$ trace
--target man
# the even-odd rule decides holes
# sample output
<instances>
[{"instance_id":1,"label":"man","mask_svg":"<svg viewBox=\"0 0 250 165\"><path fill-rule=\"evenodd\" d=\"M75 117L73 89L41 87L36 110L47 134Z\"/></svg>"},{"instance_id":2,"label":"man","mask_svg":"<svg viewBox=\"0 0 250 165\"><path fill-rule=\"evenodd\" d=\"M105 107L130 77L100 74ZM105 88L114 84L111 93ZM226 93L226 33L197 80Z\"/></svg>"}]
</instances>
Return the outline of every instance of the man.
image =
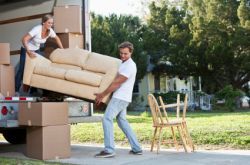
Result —
<instances>
[{"instance_id":1,"label":"man","mask_svg":"<svg viewBox=\"0 0 250 165\"><path fill-rule=\"evenodd\" d=\"M142 150L139 143L126 118L126 114L127 108L132 99L132 93L136 75L137 70L136 65L132 59L131 56L133 52L133 44L129 42L123 42L118 46L120 54L120 58L122 62L119 69L118 74L114 80L108 88L101 93L96 93L96 105L100 104L103 98L108 94L114 92L112 97L106 109L103 119L104 143L105 147L103 151L95 155L95 157L99 157L106 158L115 156L114 134L113 129L113 119L116 117L118 125L122 130L128 139L132 149L129 153L137 155L142 155Z\"/></svg>"}]
</instances>

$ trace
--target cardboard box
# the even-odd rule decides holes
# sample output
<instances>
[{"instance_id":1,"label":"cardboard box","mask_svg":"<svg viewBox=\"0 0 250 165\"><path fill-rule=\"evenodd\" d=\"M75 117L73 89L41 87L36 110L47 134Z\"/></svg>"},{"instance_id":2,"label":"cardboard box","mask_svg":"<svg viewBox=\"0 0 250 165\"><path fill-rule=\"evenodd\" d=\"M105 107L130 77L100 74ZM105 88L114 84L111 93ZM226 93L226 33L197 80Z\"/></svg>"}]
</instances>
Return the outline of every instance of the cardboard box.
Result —
<instances>
[{"instance_id":1,"label":"cardboard box","mask_svg":"<svg viewBox=\"0 0 250 165\"><path fill-rule=\"evenodd\" d=\"M0 64L10 64L10 44L8 43L0 43Z\"/></svg>"},{"instance_id":2,"label":"cardboard box","mask_svg":"<svg viewBox=\"0 0 250 165\"><path fill-rule=\"evenodd\" d=\"M43 160L56 159L65 158L69 158L71 154L70 141L70 125L58 125L56 126L36 127L28 127L27 130L27 135L26 154L27 156L33 158Z\"/></svg>"},{"instance_id":3,"label":"cardboard box","mask_svg":"<svg viewBox=\"0 0 250 165\"><path fill-rule=\"evenodd\" d=\"M57 35L60 39L64 48L83 48L84 41L83 40L83 35L79 34L71 33L58 33ZM45 57L49 58L49 56L52 52L54 50L58 47L55 40L56 39L50 38L46 41L45 46Z\"/></svg>"},{"instance_id":4,"label":"cardboard box","mask_svg":"<svg viewBox=\"0 0 250 165\"><path fill-rule=\"evenodd\" d=\"M4 96L14 96L15 94L15 76L14 67L10 65L0 65L0 93Z\"/></svg>"},{"instance_id":5,"label":"cardboard box","mask_svg":"<svg viewBox=\"0 0 250 165\"><path fill-rule=\"evenodd\" d=\"M57 34L61 41L64 48L83 48L83 43L84 45L83 39L83 35L79 34L69 33L60 33L58 34Z\"/></svg>"},{"instance_id":6,"label":"cardboard box","mask_svg":"<svg viewBox=\"0 0 250 165\"><path fill-rule=\"evenodd\" d=\"M21 103L19 104L19 108L18 119L19 125L32 126L42 126L61 125L68 124L68 103L66 102L30 102L26 103Z\"/></svg>"},{"instance_id":7,"label":"cardboard box","mask_svg":"<svg viewBox=\"0 0 250 165\"><path fill-rule=\"evenodd\" d=\"M77 33L82 33L82 11L81 6L58 6L54 7L54 28L57 33L70 33L68 32Z\"/></svg>"}]
</instances>

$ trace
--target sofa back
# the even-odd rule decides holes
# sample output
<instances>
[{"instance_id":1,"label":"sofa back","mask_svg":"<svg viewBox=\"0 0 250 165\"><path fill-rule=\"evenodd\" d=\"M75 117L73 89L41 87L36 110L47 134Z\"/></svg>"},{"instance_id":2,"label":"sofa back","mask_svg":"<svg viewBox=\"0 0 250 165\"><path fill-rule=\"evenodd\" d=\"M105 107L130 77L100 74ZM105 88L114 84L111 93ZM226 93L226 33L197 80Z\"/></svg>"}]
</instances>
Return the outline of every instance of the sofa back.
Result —
<instances>
[{"instance_id":1,"label":"sofa back","mask_svg":"<svg viewBox=\"0 0 250 165\"><path fill-rule=\"evenodd\" d=\"M69 65L72 65L80 67L84 66L85 63L88 57L90 52L89 51L77 48L68 48L66 49L57 49L52 52L50 56L50 60L54 63Z\"/></svg>"},{"instance_id":2,"label":"sofa back","mask_svg":"<svg viewBox=\"0 0 250 165\"><path fill-rule=\"evenodd\" d=\"M105 74L109 72L113 69L115 69L117 73L117 69L120 63L120 60L109 56L96 53L93 52L89 54L88 58L85 63L84 68L84 69L89 71L96 72L100 73Z\"/></svg>"},{"instance_id":3,"label":"sofa back","mask_svg":"<svg viewBox=\"0 0 250 165\"><path fill-rule=\"evenodd\" d=\"M50 56L50 60L54 63L60 64L77 66L82 68L82 70L85 70L98 73L105 74L109 72L114 72L112 71L113 69L115 73L121 62L119 59L105 55L100 54L77 48L68 48L66 49L57 49L52 52Z\"/></svg>"}]
</instances>

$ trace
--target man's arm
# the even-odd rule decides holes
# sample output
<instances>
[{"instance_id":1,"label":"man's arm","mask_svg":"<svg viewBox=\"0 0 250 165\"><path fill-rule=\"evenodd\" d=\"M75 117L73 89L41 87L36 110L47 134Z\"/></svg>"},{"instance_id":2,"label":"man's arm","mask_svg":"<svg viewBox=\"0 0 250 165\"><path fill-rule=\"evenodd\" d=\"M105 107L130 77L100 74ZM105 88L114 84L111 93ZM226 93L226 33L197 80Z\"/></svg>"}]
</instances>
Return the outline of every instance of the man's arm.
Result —
<instances>
[{"instance_id":1,"label":"man's arm","mask_svg":"<svg viewBox=\"0 0 250 165\"><path fill-rule=\"evenodd\" d=\"M95 100L97 105L99 105L104 97L108 94L113 92L121 86L121 84L125 82L128 78L120 74L118 74L114 80L108 88L101 93L96 93L95 92L96 98Z\"/></svg>"}]
</instances>

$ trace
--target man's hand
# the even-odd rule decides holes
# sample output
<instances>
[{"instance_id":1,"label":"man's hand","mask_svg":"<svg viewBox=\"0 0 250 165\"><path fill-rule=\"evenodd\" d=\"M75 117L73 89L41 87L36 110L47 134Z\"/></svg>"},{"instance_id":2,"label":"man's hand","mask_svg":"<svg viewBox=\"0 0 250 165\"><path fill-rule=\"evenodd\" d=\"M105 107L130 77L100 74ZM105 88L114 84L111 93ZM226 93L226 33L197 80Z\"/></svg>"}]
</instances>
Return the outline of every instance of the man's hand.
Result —
<instances>
[{"instance_id":1,"label":"man's hand","mask_svg":"<svg viewBox=\"0 0 250 165\"><path fill-rule=\"evenodd\" d=\"M96 96L95 100L97 105L99 105L102 101L105 95L102 93L95 93L94 95Z\"/></svg>"},{"instance_id":2,"label":"man's hand","mask_svg":"<svg viewBox=\"0 0 250 165\"><path fill-rule=\"evenodd\" d=\"M29 50L28 49L27 54L28 54L30 58L35 58L36 56L34 52Z\"/></svg>"}]
</instances>

